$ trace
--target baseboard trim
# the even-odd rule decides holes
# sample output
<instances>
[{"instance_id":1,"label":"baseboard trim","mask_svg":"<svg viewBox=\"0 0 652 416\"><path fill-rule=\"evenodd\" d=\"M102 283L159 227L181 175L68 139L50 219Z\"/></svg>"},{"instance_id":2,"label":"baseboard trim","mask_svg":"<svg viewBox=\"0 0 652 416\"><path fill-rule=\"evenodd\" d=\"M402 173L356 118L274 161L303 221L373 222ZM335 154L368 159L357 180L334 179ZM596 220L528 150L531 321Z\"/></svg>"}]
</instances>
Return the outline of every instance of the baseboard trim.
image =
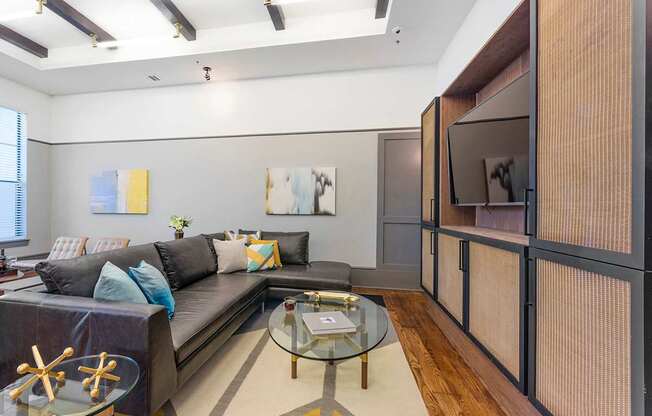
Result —
<instances>
[{"instance_id":1,"label":"baseboard trim","mask_svg":"<svg viewBox=\"0 0 652 416\"><path fill-rule=\"evenodd\" d=\"M353 267L351 275L352 286L359 287L382 289L407 290L420 290L419 275L419 271L410 271L388 270L372 268Z\"/></svg>"}]
</instances>

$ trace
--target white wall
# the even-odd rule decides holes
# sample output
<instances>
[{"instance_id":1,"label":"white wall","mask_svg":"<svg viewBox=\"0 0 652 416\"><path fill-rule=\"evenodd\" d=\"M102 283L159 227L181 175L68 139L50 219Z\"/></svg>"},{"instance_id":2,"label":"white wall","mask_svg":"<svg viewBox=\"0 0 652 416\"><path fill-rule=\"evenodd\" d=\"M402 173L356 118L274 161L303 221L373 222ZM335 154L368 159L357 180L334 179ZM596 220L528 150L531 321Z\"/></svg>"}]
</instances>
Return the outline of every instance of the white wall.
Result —
<instances>
[{"instance_id":1,"label":"white wall","mask_svg":"<svg viewBox=\"0 0 652 416\"><path fill-rule=\"evenodd\" d=\"M52 194L52 235L71 234L121 236L129 237L136 243L169 239L172 235L166 224L170 214L191 215L196 221L190 233L213 232L241 227L274 230L311 230L311 258L344 261L358 267L376 267L377 151L378 132L341 133L352 130L405 128L419 126L421 110L431 98L436 73L431 65L375 70L355 71L219 83L53 97L52 142L69 144L52 146L51 175L57 190ZM319 166L337 166L337 217L297 217L265 216L264 211L264 167ZM88 208L89 176L99 170L130 167L150 168L150 215L143 216L91 215ZM267 134L278 134L272 137L250 137L142 142L80 144L87 142ZM340 131L340 133L279 135L283 133Z\"/></svg>"},{"instance_id":2,"label":"white wall","mask_svg":"<svg viewBox=\"0 0 652 416\"><path fill-rule=\"evenodd\" d=\"M52 197L52 235L118 236L131 238L133 244L172 239L173 231L166 227L171 214L192 216L194 221L187 234L210 233L241 228L274 231L310 231L310 260L337 260L364 267L375 267L376 244L377 168L377 133L360 133L335 133L265 137L201 139L183 140L80 144L52 146L52 181L57 185ZM333 166L337 168L336 216L271 216L264 214L265 167L289 167L293 166ZM117 168L146 168L150 170L149 215L127 215L91 214L89 208L90 176L102 170Z\"/></svg>"},{"instance_id":3,"label":"white wall","mask_svg":"<svg viewBox=\"0 0 652 416\"><path fill-rule=\"evenodd\" d=\"M49 156L50 146L29 141L27 149L27 207L27 228L30 241L29 246L7 250L7 254L20 256L47 252L51 246L50 225L50 209ZM45 141L49 141L50 133L51 97L0 77L0 106L13 109L27 114L27 134L29 138Z\"/></svg>"},{"instance_id":4,"label":"white wall","mask_svg":"<svg viewBox=\"0 0 652 416\"><path fill-rule=\"evenodd\" d=\"M431 98L436 72L432 66L412 66L386 69L342 72L241 81L63 96L53 98L52 142L63 142L233 135L413 127L419 126L421 110Z\"/></svg>"},{"instance_id":5,"label":"white wall","mask_svg":"<svg viewBox=\"0 0 652 416\"><path fill-rule=\"evenodd\" d=\"M436 76L435 91L436 96L442 94L495 32L510 15L521 2L521 0L477 0L474 5L436 65L435 76Z\"/></svg>"}]
</instances>

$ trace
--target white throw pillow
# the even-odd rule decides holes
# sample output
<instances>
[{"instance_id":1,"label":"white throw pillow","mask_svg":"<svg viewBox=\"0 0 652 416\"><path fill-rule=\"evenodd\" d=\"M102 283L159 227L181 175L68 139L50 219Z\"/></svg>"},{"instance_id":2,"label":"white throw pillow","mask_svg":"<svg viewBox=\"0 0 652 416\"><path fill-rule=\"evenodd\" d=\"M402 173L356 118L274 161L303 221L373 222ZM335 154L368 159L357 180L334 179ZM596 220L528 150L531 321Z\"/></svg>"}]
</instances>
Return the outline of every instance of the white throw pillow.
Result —
<instances>
[{"instance_id":1,"label":"white throw pillow","mask_svg":"<svg viewBox=\"0 0 652 416\"><path fill-rule=\"evenodd\" d=\"M233 272L247 269L248 261L245 247L247 240L243 239L231 241L222 241L213 239L213 243L218 259L218 273L231 273Z\"/></svg>"}]
</instances>

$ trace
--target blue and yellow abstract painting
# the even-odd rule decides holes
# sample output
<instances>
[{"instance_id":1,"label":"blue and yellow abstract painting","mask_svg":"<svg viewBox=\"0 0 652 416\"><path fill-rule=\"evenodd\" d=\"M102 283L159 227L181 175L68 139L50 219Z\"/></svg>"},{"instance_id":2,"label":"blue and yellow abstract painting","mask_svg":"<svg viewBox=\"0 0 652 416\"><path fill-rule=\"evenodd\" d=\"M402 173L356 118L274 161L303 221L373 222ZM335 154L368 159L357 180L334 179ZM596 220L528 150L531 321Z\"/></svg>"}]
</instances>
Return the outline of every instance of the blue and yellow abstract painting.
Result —
<instances>
[{"instance_id":1,"label":"blue and yellow abstract painting","mask_svg":"<svg viewBox=\"0 0 652 416\"><path fill-rule=\"evenodd\" d=\"M296 168L268 168L266 176L266 214L271 215L336 215L336 167L298 167Z\"/></svg>"},{"instance_id":2,"label":"blue and yellow abstract painting","mask_svg":"<svg viewBox=\"0 0 652 416\"><path fill-rule=\"evenodd\" d=\"M114 170L104 171L92 177L91 182L90 208L92 213L105 214L148 214L148 170L144 169L122 169Z\"/></svg>"}]
</instances>

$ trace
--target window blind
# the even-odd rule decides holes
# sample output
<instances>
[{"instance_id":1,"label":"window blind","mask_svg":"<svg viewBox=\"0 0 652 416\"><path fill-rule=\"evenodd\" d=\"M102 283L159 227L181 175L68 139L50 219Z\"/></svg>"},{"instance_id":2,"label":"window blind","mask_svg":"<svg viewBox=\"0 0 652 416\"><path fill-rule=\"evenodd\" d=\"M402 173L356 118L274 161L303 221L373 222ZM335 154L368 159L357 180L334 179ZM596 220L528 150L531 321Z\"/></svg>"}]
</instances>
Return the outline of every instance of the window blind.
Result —
<instances>
[{"instance_id":1,"label":"window blind","mask_svg":"<svg viewBox=\"0 0 652 416\"><path fill-rule=\"evenodd\" d=\"M0 107L0 243L15 240L26 239L26 140L25 129L26 119L25 114L8 109Z\"/></svg>"}]
</instances>

